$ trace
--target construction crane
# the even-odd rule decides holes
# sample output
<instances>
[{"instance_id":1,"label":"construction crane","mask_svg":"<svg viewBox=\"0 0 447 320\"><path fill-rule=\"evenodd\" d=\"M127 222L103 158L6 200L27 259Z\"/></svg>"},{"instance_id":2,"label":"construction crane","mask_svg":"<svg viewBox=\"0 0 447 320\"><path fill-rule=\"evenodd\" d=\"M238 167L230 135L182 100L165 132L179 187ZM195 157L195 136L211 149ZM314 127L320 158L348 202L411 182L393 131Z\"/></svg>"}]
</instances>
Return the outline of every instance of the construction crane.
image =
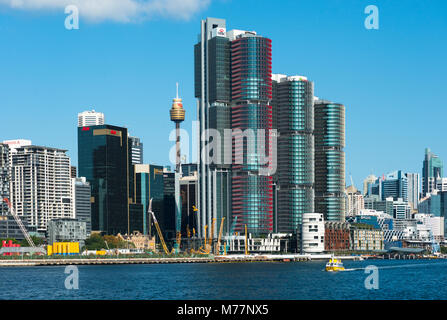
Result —
<instances>
[{"instance_id":1,"label":"construction crane","mask_svg":"<svg viewBox=\"0 0 447 320\"><path fill-rule=\"evenodd\" d=\"M223 217L221 221L221 222L218 238L217 243L217 247L215 251L218 256L220 254L221 240L223 229L223 228L225 217Z\"/></svg>"},{"instance_id":2,"label":"construction crane","mask_svg":"<svg viewBox=\"0 0 447 320\"><path fill-rule=\"evenodd\" d=\"M149 204L148 211L152 216L153 221L160 239L160 241L164 250L164 251L168 256L170 253L165 242L160 228L157 220L153 211L152 210L152 199L151 197Z\"/></svg>"},{"instance_id":3,"label":"construction crane","mask_svg":"<svg viewBox=\"0 0 447 320\"><path fill-rule=\"evenodd\" d=\"M216 218L213 218L212 220L212 224L210 230L210 234L209 243L211 248L210 247L210 251L212 247L213 246L214 230L216 222Z\"/></svg>"},{"instance_id":4,"label":"construction crane","mask_svg":"<svg viewBox=\"0 0 447 320\"><path fill-rule=\"evenodd\" d=\"M19 216L15 213L14 209L11 204L8 198L4 198L3 201L6 202L7 205L17 224L25 237L25 238L30 246L34 248L36 247L33 241L25 227L22 222Z\"/></svg>"}]
</instances>

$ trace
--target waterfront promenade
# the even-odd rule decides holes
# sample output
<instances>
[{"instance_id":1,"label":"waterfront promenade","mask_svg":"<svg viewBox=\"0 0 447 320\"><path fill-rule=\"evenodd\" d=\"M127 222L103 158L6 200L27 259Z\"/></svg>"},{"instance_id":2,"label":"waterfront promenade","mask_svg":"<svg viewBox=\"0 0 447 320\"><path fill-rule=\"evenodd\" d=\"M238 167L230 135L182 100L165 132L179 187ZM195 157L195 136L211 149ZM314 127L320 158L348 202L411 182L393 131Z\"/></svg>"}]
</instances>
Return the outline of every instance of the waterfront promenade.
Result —
<instances>
[{"instance_id":1,"label":"waterfront promenade","mask_svg":"<svg viewBox=\"0 0 447 320\"><path fill-rule=\"evenodd\" d=\"M184 263L226 263L249 262L273 262L278 261L282 262L320 260L326 260L330 258L331 254L317 255L308 255L288 254L286 255L237 255L217 256L195 257L173 257L151 258L138 258L134 257L130 258L122 257L107 257L85 258L65 258L23 259L19 257L16 259L8 259L0 260L0 267L25 266L46 266L69 265L106 265L129 264L161 264ZM361 260L361 256L338 256L343 260Z\"/></svg>"}]
</instances>

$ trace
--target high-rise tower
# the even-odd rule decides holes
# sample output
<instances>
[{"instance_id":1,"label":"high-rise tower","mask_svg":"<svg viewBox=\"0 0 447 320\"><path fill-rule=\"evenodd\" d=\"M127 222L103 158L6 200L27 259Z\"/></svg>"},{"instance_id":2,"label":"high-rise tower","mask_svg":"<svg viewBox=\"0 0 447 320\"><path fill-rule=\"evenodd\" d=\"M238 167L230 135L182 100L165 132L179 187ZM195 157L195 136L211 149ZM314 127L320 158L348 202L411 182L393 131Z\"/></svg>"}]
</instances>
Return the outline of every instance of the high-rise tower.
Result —
<instances>
[{"instance_id":1,"label":"high-rise tower","mask_svg":"<svg viewBox=\"0 0 447 320\"><path fill-rule=\"evenodd\" d=\"M176 131L176 159L175 182L175 204L176 230L176 234L178 240L180 235L181 229L181 207L180 188L181 166L181 160L180 137L180 123L185 120L185 111L183 108L182 99L178 95L178 82L177 84L177 89L176 98L173 99L173 103L170 112L170 119L175 123ZM179 250L177 242L175 246L177 252Z\"/></svg>"},{"instance_id":2,"label":"high-rise tower","mask_svg":"<svg viewBox=\"0 0 447 320\"><path fill-rule=\"evenodd\" d=\"M297 232L302 221L303 213L314 213L314 100L314 89L313 82L302 76L289 76L274 74L273 79L273 98L272 102L274 118L274 125L278 132L278 159L277 182L279 186L277 206L277 231L283 233L293 233Z\"/></svg>"},{"instance_id":3,"label":"high-rise tower","mask_svg":"<svg viewBox=\"0 0 447 320\"><path fill-rule=\"evenodd\" d=\"M177 85L177 91L176 98L173 99L173 102L172 107L170 111L170 119L175 123L176 131L176 171L180 173L180 156L181 158L180 151L180 123L184 121L185 119L185 111L183 108L182 99L178 97L178 82Z\"/></svg>"},{"instance_id":4,"label":"high-rise tower","mask_svg":"<svg viewBox=\"0 0 447 320\"><path fill-rule=\"evenodd\" d=\"M323 213L326 221L344 221L346 213L345 210L345 155L344 151L345 143L345 105L323 100L317 100L314 105L315 115L315 128L314 132L315 138L315 208L316 212Z\"/></svg>"},{"instance_id":5,"label":"high-rise tower","mask_svg":"<svg viewBox=\"0 0 447 320\"><path fill-rule=\"evenodd\" d=\"M198 212L200 220L199 237L203 237L204 225L210 226L214 217L218 222L225 216L224 234L229 231L233 218L238 215L236 231L243 231L246 223L249 233L268 233L272 231L272 209L273 205L272 176L259 174L268 166L262 164L263 150L270 156L269 132L272 127L272 111L269 103L272 97L271 62L271 40L257 35L255 31L232 30L227 32L225 19L208 18L201 21L201 32L198 43L194 46L195 68L195 95L198 100L198 118L200 122L199 135L199 197ZM254 152L250 151L246 142L249 130L256 136L259 130L265 130L265 139L253 138ZM218 153L206 151L211 142L218 149ZM244 152L241 161L235 161L235 157L240 151ZM215 141L210 132L220 135L220 141ZM233 137L224 134L233 128Z\"/></svg>"},{"instance_id":6,"label":"high-rise tower","mask_svg":"<svg viewBox=\"0 0 447 320\"><path fill-rule=\"evenodd\" d=\"M431 152L430 148L425 148L425 157L423 162L422 183L422 197L425 197L427 193L431 193L436 187L436 179L443 176L443 165L442 161L438 156Z\"/></svg>"}]
</instances>

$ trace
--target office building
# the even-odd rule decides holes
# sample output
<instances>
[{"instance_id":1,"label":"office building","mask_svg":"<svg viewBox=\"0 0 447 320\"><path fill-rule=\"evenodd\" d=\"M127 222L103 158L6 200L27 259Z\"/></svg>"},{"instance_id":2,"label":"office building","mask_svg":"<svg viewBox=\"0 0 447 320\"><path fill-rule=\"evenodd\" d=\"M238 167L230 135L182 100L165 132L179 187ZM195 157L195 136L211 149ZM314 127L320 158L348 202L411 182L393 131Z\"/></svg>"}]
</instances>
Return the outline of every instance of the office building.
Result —
<instances>
[{"instance_id":1,"label":"office building","mask_svg":"<svg viewBox=\"0 0 447 320\"><path fill-rule=\"evenodd\" d=\"M400 219L404 220L407 219L411 219L411 207L408 203L408 202L403 200L402 198L397 198L399 199L395 200L391 197L390 197L385 200L394 202L393 203L393 217L396 219Z\"/></svg>"},{"instance_id":2,"label":"office building","mask_svg":"<svg viewBox=\"0 0 447 320\"><path fill-rule=\"evenodd\" d=\"M439 178L437 179L436 180L436 188L437 190L442 192L447 191L447 178Z\"/></svg>"},{"instance_id":3,"label":"office building","mask_svg":"<svg viewBox=\"0 0 447 320\"><path fill-rule=\"evenodd\" d=\"M195 96L198 100L199 137L205 135L206 141L199 140L198 144L199 148L198 165L200 197L197 207L201 226L198 231L198 237L204 237L204 225L211 225L213 218L220 219L224 216L228 222L232 220L231 201L231 147L232 143L223 139L225 129L231 129L231 109L230 104L231 100L230 89L230 67L231 57L230 40L227 36L226 27L226 21L222 19L208 18L201 21L201 32L198 38L198 42L194 47L195 71ZM211 140L207 134L211 128L221 135L221 144L216 146L219 152L212 158L205 152L203 160L200 153L205 150L205 144ZM230 156L230 160L225 161Z\"/></svg>"},{"instance_id":4,"label":"office building","mask_svg":"<svg viewBox=\"0 0 447 320\"><path fill-rule=\"evenodd\" d=\"M131 149L130 153L131 159L131 164L135 165L136 164L143 164L143 144L140 139L141 138L133 137L129 136L129 145Z\"/></svg>"},{"instance_id":5,"label":"office building","mask_svg":"<svg viewBox=\"0 0 447 320\"><path fill-rule=\"evenodd\" d=\"M246 224L250 233L257 234L265 234L273 231L273 198L272 189L273 179L268 174L271 162L265 161L271 157L271 144L268 136L272 127L272 111L269 102L272 98L271 59L271 40L260 36L253 32L238 30L226 31L226 22L222 19L208 18L202 21L199 42L194 46L195 60L195 95L198 100L198 109L200 125L199 136L208 134L206 141L199 141L199 150L206 150L207 143L212 138L208 129L212 129L221 135L220 143L215 143L217 151L211 158L207 152L204 159L199 158L199 188L200 192L199 211L202 226L211 224L213 218L219 220L225 216L228 222L238 215L236 231L242 232ZM229 142L232 138L224 133L232 128L234 143ZM203 236L203 231L200 227L198 236Z\"/></svg>"},{"instance_id":6,"label":"office building","mask_svg":"<svg viewBox=\"0 0 447 320\"><path fill-rule=\"evenodd\" d=\"M314 98L314 83L302 76L288 76L276 74L273 77L273 96L272 103L275 128L278 134L277 171L276 182L278 186L277 197L277 232L284 233L296 233L302 221L302 215L307 212L314 212L314 110L313 106Z\"/></svg>"},{"instance_id":7,"label":"office building","mask_svg":"<svg viewBox=\"0 0 447 320\"><path fill-rule=\"evenodd\" d=\"M364 198L364 205L365 209L370 210L374 210L383 212L391 216L395 215L394 214L393 200L394 199L390 198L383 200L376 195L371 195L373 196L368 196Z\"/></svg>"},{"instance_id":8,"label":"office building","mask_svg":"<svg viewBox=\"0 0 447 320\"><path fill-rule=\"evenodd\" d=\"M94 110L90 111L85 111L81 113L78 113L78 127L96 126L103 125L105 124L104 115L105 114L97 112Z\"/></svg>"},{"instance_id":9,"label":"office building","mask_svg":"<svg viewBox=\"0 0 447 320\"><path fill-rule=\"evenodd\" d=\"M345 109L344 105L323 100L316 100L314 105L315 115L315 127L314 131L315 141L315 211L323 213L326 221L345 221L345 210L345 154L344 150L345 144Z\"/></svg>"},{"instance_id":10,"label":"office building","mask_svg":"<svg viewBox=\"0 0 447 320\"><path fill-rule=\"evenodd\" d=\"M91 188L90 184L84 176L80 178L71 178L74 184L75 196L75 218L81 222L85 222L87 236L90 236L92 230L91 227Z\"/></svg>"},{"instance_id":11,"label":"office building","mask_svg":"<svg viewBox=\"0 0 447 320\"><path fill-rule=\"evenodd\" d=\"M436 187L436 179L443 176L443 163L441 159L436 155L427 147L425 150L425 157L423 162L422 181L422 197L426 197L427 193L431 193Z\"/></svg>"},{"instance_id":12,"label":"office building","mask_svg":"<svg viewBox=\"0 0 447 320\"><path fill-rule=\"evenodd\" d=\"M135 202L142 205L141 213L143 224L142 230L140 231L143 235L147 235L151 236L155 234L156 230L152 228L152 218L148 211L151 198L152 200L152 210L158 219L162 220L163 212L164 190L164 180L163 167L161 166L146 164L136 164L134 167L135 181L134 196Z\"/></svg>"},{"instance_id":13,"label":"office building","mask_svg":"<svg viewBox=\"0 0 447 320\"><path fill-rule=\"evenodd\" d=\"M158 221L164 236L167 240L171 239L175 239L176 233L176 214L175 191L175 173L165 168L163 171L163 211L162 215L159 215L155 212Z\"/></svg>"},{"instance_id":14,"label":"office building","mask_svg":"<svg viewBox=\"0 0 447 320\"><path fill-rule=\"evenodd\" d=\"M180 183L181 205L182 212L181 225L182 229L181 231L183 236L193 235L193 230L196 232L200 227L197 213L194 208L198 202L198 178L197 171L193 171L191 175L185 176L180 179ZM223 224L228 224L225 220ZM218 221L220 226L220 221Z\"/></svg>"},{"instance_id":15,"label":"office building","mask_svg":"<svg viewBox=\"0 0 447 320\"><path fill-rule=\"evenodd\" d=\"M399 170L388 174L382 182L382 201L389 197L392 197L394 201L400 198L404 201L408 201L408 179L403 172Z\"/></svg>"},{"instance_id":16,"label":"office building","mask_svg":"<svg viewBox=\"0 0 447 320\"><path fill-rule=\"evenodd\" d=\"M45 232L47 229L47 225L50 220L64 218L74 218L75 213L74 208L74 192L71 181L70 174L70 160L65 150L41 146L36 146L30 145L11 150L12 167L11 182L11 202L16 213L31 226L36 227L38 232Z\"/></svg>"},{"instance_id":17,"label":"office building","mask_svg":"<svg viewBox=\"0 0 447 320\"><path fill-rule=\"evenodd\" d=\"M416 173L406 173L405 175L407 179L408 187L407 193L408 195L408 201L411 206L413 210L417 210L421 192L421 183L420 174Z\"/></svg>"},{"instance_id":18,"label":"office building","mask_svg":"<svg viewBox=\"0 0 447 320\"><path fill-rule=\"evenodd\" d=\"M130 194L129 193L129 172L132 171L130 163L128 140L128 133L126 128L108 125L78 127L78 175L85 178L91 184L91 215L92 231L99 231L108 234L130 234L131 230L141 216L131 215L129 203Z\"/></svg>"}]
</instances>

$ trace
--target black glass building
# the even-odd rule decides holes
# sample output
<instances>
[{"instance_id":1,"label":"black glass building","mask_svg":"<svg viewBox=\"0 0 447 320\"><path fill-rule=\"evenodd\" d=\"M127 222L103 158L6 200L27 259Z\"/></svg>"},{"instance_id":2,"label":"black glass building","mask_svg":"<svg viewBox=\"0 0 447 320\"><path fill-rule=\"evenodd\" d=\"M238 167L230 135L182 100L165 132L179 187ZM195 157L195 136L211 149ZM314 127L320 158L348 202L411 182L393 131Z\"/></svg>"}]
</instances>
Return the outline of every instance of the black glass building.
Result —
<instances>
[{"instance_id":1,"label":"black glass building","mask_svg":"<svg viewBox=\"0 0 447 320\"><path fill-rule=\"evenodd\" d=\"M78 128L78 164L79 176L85 177L91 186L91 204L92 208L91 215L92 230L102 232L108 234L126 234L133 231L140 223L141 216L136 215L141 210L134 206L130 209L129 202L129 173L131 169L129 158L128 132L126 128L109 125L99 125L101 126L81 127Z\"/></svg>"}]
</instances>

